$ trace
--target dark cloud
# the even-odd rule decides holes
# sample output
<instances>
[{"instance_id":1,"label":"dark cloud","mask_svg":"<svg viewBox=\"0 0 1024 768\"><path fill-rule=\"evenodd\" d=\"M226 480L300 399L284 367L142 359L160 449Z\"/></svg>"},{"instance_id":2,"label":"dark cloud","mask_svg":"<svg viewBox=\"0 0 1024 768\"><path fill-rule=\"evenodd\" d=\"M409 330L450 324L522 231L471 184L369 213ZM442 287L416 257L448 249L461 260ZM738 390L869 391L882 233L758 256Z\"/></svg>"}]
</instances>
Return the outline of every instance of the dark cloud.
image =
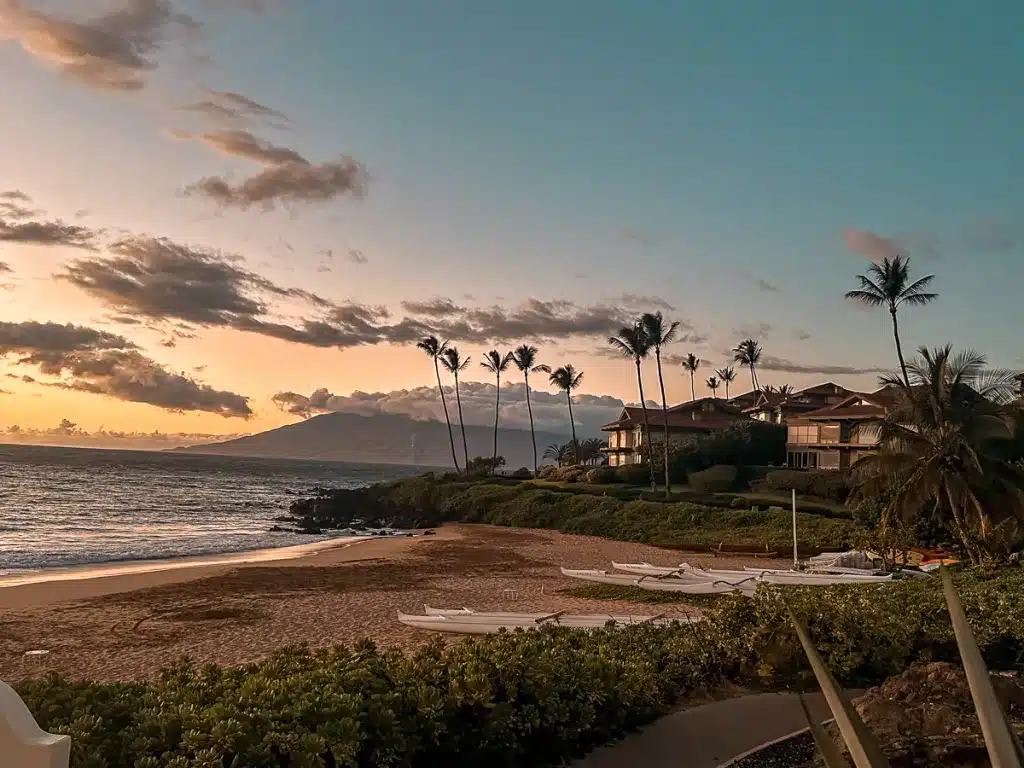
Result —
<instances>
[{"instance_id":1,"label":"dark cloud","mask_svg":"<svg viewBox=\"0 0 1024 768\"><path fill-rule=\"evenodd\" d=\"M247 418L252 415L247 398L233 392L218 390L185 376L171 373L164 367L141 353L133 343L118 335L82 326L30 321L21 323L0 322L0 354L14 356L16 364L36 366L43 375L60 378L55 381L40 382L47 386L103 395L124 401L144 403L175 412L202 411L227 416Z\"/></svg>"},{"instance_id":2,"label":"dark cloud","mask_svg":"<svg viewBox=\"0 0 1024 768\"><path fill-rule=\"evenodd\" d=\"M1022 239L1020 230L1006 222L994 217L986 217L971 222L968 228L968 243L971 248L978 251L994 253L1004 253L1016 250L1021 244Z\"/></svg>"},{"instance_id":3,"label":"dark cloud","mask_svg":"<svg viewBox=\"0 0 1024 768\"><path fill-rule=\"evenodd\" d=\"M763 355L758 365L761 370L800 374L841 375L853 375L887 373L890 369L874 367L859 367L843 365L807 365L795 363L787 359L768 355Z\"/></svg>"},{"instance_id":4,"label":"dark cloud","mask_svg":"<svg viewBox=\"0 0 1024 768\"><path fill-rule=\"evenodd\" d=\"M237 129L194 133L179 131L172 132L172 136L179 139L197 141L222 154L245 159L265 165L272 166L295 163L308 165L308 161L299 153L289 148L273 144L245 130Z\"/></svg>"},{"instance_id":5,"label":"dark cloud","mask_svg":"<svg viewBox=\"0 0 1024 768\"><path fill-rule=\"evenodd\" d=\"M88 19L74 20L37 10L24 0L0 0L0 21L6 28L8 36L18 42L27 53L79 83L96 88L130 91L144 88L157 64L154 55L179 32L195 32L199 26L191 17L174 11L170 0L122 0L111 10Z\"/></svg>"},{"instance_id":6,"label":"dark cloud","mask_svg":"<svg viewBox=\"0 0 1024 768\"><path fill-rule=\"evenodd\" d=\"M404 301L400 304L404 310L410 314L431 317L446 317L460 314L464 312L465 308L461 307L448 298L436 298L425 301Z\"/></svg>"},{"instance_id":7,"label":"dark cloud","mask_svg":"<svg viewBox=\"0 0 1024 768\"><path fill-rule=\"evenodd\" d=\"M0 262L0 274L5 273L12 273L14 270L8 263L4 262Z\"/></svg>"},{"instance_id":8,"label":"dark cloud","mask_svg":"<svg viewBox=\"0 0 1024 768\"><path fill-rule=\"evenodd\" d=\"M90 250L97 246L101 232L77 225L70 224L58 219L45 219L41 211L29 207L31 200L26 194L17 190L0 193L0 243L5 242L44 246L65 246Z\"/></svg>"},{"instance_id":9,"label":"dark cloud","mask_svg":"<svg viewBox=\"0 0 1024 768\"><path fill-rule=\"evenodd\" d=\"M765 292L775 292L779 290L777 286L766 280L758 278L755 282L755 284L760 291Z\"/></svg>"},{"instance_id":10,"label":"dark cloud","mask_svg":"<svg viewBox=\"0 0 1024 768\"><path fill-rule=\"evenodd\" d=\"M350 248L347 253L349 261L355 264L362 265L367 264L369 260L362 251Z\"/></svg>"},{"instance_id":11,"label":"dark cloud","mask_svg":"<svg viewBox=\"0 0 1024 768\"><path fill-rule=\"evenodd\" d=\"M764 322L760 322L755 326L745 326L733 329L732 334L743 339L750 338L757 340L762 339L772 334L774 330L774 325Z\"/></svg>"},{"instance_id":12,"label":"dark cloud","mask_svg":"<svg viewBox=\"0 0 1024 768\"><path fill-rule=\"evenodd\" d=\"M317 390L308 396L293 392L280 392L271 399L282 410L304 418L328 412L341 412L368 415L382 413L405 415L418 420L443 420L444 415L437 387L424 386L408 390L369 393L357 391L347 395L338 395L325 388ZM584 434L596 434L600 426L616 419L624 404L622 400L614 397L573 393L573 408L578 430ZM542 383L531 380L532 388L531 399L536 429L561 431L568 429L568 415L564 393L544 391ZM495 384L469 381L460 383L460 394L465 422L469 424L493 426L495 393ZM506 427L528 429L530 421L525 398L525 386L520 382L511 382L501 389L501 424ZM446 395L454 398L454 390L448 388Z\"/></svg>"},{"instance_id":13,"label":"dark cloud","mask_svg":"<svg viewBox=\"0 0 1024 768\"><path fill-rule=\"evenodd\" d=\"M275 124L286 124L290 121L284 113L256 101L240 93L206 88L200 100L180 107L183 111L200 115L213 122L234 126L244 125L252 121L265 121Z\"/></svg>"}]
</instances>

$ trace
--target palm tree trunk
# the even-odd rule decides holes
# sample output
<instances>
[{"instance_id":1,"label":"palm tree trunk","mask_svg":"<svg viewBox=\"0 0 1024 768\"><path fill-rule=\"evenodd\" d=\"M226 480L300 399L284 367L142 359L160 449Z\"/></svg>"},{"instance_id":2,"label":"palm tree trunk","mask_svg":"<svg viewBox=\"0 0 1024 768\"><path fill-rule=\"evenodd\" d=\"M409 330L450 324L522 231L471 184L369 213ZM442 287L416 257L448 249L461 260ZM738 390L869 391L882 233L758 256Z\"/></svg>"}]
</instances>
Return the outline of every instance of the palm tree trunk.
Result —
<instances>
[{"instance_id":1,"label":"palm tree trunk","mask_svg":"<svg viewBox=\"0 0 1024 768\"><path fill-rule=\"evenodd\" d=\"M531 436L533 451L534 475L538 470L538 462L537 449L533 416L530 395L530 389L528 381L528 373L524 371L524 381L526 389L526 398L528 409L531 431Z\"/></svg>"},{"instance_id":2,"label":"palm tree trunk","mask_svg":"<svg viewBox=\"0 0 1024 768\"><path fill-rule=\"evenodd\" d=\"M664 433L664 444L663 448L664 458L664 478L666 499L670 496L669 456L669 429L667 413L667 401L664 384L660 356L660 350L656 348L656 358L660 390L662 399L663 411Z\"/></svg>"},{"instance_id":3,"label":"palm tree trunk","mask_svg":"<svg viewBox=\"0 0 1024 768\"><path fill-rule=\"evenodd\" d=\"M725 399L729 401L729 381L727 380L723 383L725 383Z\"/></svg>"},{"instance_id":4,"label":"palm tree trunk","mask_svg":"<svg viewBox=\"0 0 1024 768\"><path fill-rule=\"evenodd\" d=\"M690 370L691 384L691 401L695 401L695 387L694 380L695 372Z\"/></svg>"},{"instance_id":5,"label":"palm tree trunk","mask_svg":"<svg viewBox=\"0 0 1024 768\"><path fill-rule=\"evenodd\" d=\"M578 446L576 436L572 409L571 396L571 392L567 389L566 391L570 418L572 437L573 454L574 466L578 466Z\"/></svg>"},{"instance_id":6,"label":"palm tree trunk","mask_svg":"<svg viewBox=\"0 0 1024 768\"><path fill-rule=\"evenodd\" d=\"M751 369L754 377L755 383L755 388L759 391L761 390L758 378L756 372L756 368L754 364L752 364Z\"/></svg>"},{"instance_id":7,"label":"palm tree trunk","mask_svg":"<svg viewBox=\"0 0 1024 768\"><path fill-rule=\"evenodd\" d=\"M754 373L754 364L749 365L752 384L753 389L756 391L759 389L757 383Z\"/></svg>"},{"instance_id":8,"label":"palm tree trunk","mask_svg":"<svg viewBox=\"0 0 1024 768\"><path fill-rule=\"evenodd\" d=\"M909 393L910 387L908 373L901 347L901 343L898 330L897 313L895 307L891 307L890 310L892 321L895 344L903 379Z\"/></svg>"},{"instance_id":9,"label":"palm tree trunk","mask_svg":"<svg viewBox=\"0 0 1024 768\"><path fill-rule=\"evenodd\" d=\"M449 413L447 407L437 359L435 357L435 372L440 393L450 440L452 455L456 473L460 472L457 459L453 433Z\"/></svg>"},{"instance_id":10,"label":"palm tree trunk","mask_svg":"<svg viewBox=\"0 0 1024 768\"><path fill-rule=\"evenodd\" d=\"M947 483L945 487L947 498L949 502L955 525L957 534L968 553L972 565L979 565L981 560L980 552L976 546L971 531L969 530L959 505L956 500L951 489Z\"/></svg>"},{"instance_id":11,"label":"palm tree trunk","mask_svg":"<svg viewBox=\"0 0 1024 768\"><path fill-rule=\"evenodd\" d=\"M655 474L653 467L653 449L647 409L643 389L641 370L641 364L638 359L636 363L639 393L644 420L644 439L647 449L648 462L650 473L650 480L652 491L656 486Z\"/></svg>"},{"instance_id":12,"label":"palm tree trunk","mask_svg":"<svg viewBox=\"0 0 1024 768\"><path fill-rule=\"evenodd\" d=\"M493 448L492 467L491 474L496 474L496 461L498 453L498 436L500 405L500 372L496 374L496 403L495 414L494 437Z\"/></svg>"},{"instance_id":13,"label":"palm tree trunk","mask_svg":"<svg viewBox=\"0 0 1024 768\"><path fill-rule=\"evenodd\" d=\"M455 375L455 384L457 399L458 411L464 451L465 466L468 475L469 467L468 448L466 439L460 393L457 372Z\"/></svg>"}]
</instances>

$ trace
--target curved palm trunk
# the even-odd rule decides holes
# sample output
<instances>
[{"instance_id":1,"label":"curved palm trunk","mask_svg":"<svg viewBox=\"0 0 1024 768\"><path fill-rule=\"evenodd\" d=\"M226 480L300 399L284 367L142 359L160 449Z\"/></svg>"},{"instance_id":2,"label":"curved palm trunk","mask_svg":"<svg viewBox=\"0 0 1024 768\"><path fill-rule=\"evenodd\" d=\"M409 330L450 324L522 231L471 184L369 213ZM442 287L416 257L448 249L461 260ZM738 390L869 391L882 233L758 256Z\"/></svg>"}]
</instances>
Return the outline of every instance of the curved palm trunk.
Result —
<instances>
[{"instance_id":1,"label":"curved palm trunk","mask_svg":"<svg viewBox=\"0 0 1024 768\"><path fill-rule=\"evenodd\" d=\"M448 408L447 410L446 400L440 375L438 360L434 358L436 376L445 416L449 436L453 462L457 474L460 470L457 460L454 438Z\"/></svg>"},{"instance_id":2,"label":"curved palm trunk","mask_svg":"<svg viewBox=\"0 0 1024 768\"><path fill-rule=\"evenodd\" d=\"M524 371L524 380L526 391L526 398L530 423L533 453L534 473L536 475L538 471L538 461L536 440L530 393L530 388L528 380L528 373Z\"/></svg>"},{"instance_id":3,"label":"curved palm trunk","mask_svg":"<svg viewBox=\"0 0 1024 768\"><path fill-rule=\"evenodd\" d=\"M467 473L469 465L468 450L466 439L460 393L458 377L457 373L454 373L457 399L458 412L464 450L464 455L465 465Z\"/></svg>"},{"instance_id":4,"label":"curved palm trunk","mask_svg":"<svg viewBox=\"0 0 1024 768\"><path fill-rule=\"evenodd\" d=\"M695 372L691 370L690 372L691 382L691 401L695 401L695 386L694 382Z\"/></svg>"},{"instance_id":5,"label":"curved palm trunk","mask_svg":"<svg viewBox=\"0 0 1024 768\"><path fill-rule=\"evenodd\" d=\"M496 374L496 404L495 413L494 436L493 447L492 468L491 473L496 474L497 467L496 462L498 451L498 436L500 405L500 372Z\"/></svg>"},{"instance_id":6,"label":"curved palm trunk","mask_svg":"<svg viewBox=\"0 0 1024 768\"><path fill-rule=\"evenodd\" d=\"M573 456L574 466L578 466L579 463L578 458L578 447L575 429L572 409L571 394L570 390L566 390L570 418L572 437Z\"/></svg>"},{"instance_id":7,"label":"curved palm trunk","mask_svg":"<svg viewBox=\"0 0 1024 768\"><path fill-rule=\"evenodd\" d=\"M644 396L641 371L641 364L638 359L636 363L639 393L644 419L644 439L647 448L648 462L650 473L650 480L652 489L656 488L656 483L653 465L653 451L648 413Z\"/></svg>"},{"instance_id":8,"label":"curved palm trunk","mask_svg":"<svg viewBox=\"0 0 1024 768\"><path fill-rule=\"evenodd\" d=\"M909 393L910 387L908 373L902 351L898 329L897 312L893 306L890 310L892 321L895 344L899 362L904 382Z\"/></svg>"},{"instance_id":9,"label":"curved palm trunk","mask_svg":"<svg viewBox=\"0 0 1024 768\"><path fill-rule=\"evenodd\" d=\"M666 498L670 495L669 458L669 429L667 413L667 401L664 384L660 356L660 350L656 348L656 357L660 390L661 394L663 411L664 435L663 457L664 459L664 479Z\"/></svg>"},{"instance_id":10,"label":"curved palm trunk","mask_svg":"<svg viewBox=\"0 0 1024 768\"><path fill-rule=\"evenodd\" d=\"M725 383L725 399L728 400L729 398L729 381L726 380L724 383Z\"/></svg>"},{"instance_id":11,"label":"curved palm trunk","mask_svg":"<svg viewBox=\"0 0 1024 768\"><path fill-rule=\"evenodd\" d=\"M755 385L755 389L760 390L759 380L756 373L756 369L755 364L751 363L751 369L752 375L754 379Z\"/></svg>"}]
</instances>

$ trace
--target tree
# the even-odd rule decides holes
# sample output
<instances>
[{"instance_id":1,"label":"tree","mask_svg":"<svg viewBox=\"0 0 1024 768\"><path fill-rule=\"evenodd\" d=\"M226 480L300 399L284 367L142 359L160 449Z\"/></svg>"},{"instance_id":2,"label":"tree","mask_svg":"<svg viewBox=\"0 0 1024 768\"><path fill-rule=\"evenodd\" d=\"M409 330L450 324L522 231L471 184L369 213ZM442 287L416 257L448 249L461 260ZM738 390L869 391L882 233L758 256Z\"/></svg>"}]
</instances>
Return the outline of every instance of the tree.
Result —
<instances>
[{"instance_id":1,"label":"tree","mask_svg":"<svg viewBox=\"0 0 1024 768\"><path fill-rule=\"evenodd\" d=\"M713 398L717 399L716 393L719 386L719 383L715 376L712 376L707 379L706 383L707 387L711 390Z\"/></svg>"},{"instance_id":2,"label":"tree","mask_svg":"<svg viewBox=\"0 0 1024 768\"><path fill-rule=\"evenodd\" d=\"M456 346L449 346L444 349L441 359L443 367L454 376L460 427L462 435L465 462L467 466L469 462L468 449L466 439L459 384L459 373L465 370L470 365L470 357L462 358Z\"/></svg>"},{"instance_id":3,"label":"tree","mask_svg":"<svg viewBox=\"0 0 1024 768\"><path fill-rule=\"evenodd\" d=\"M736 375L733 368L727 366L715 372L719 379L725 385L725 398L729 400L729 386L731 382L735 380Z\"/></svg>"},{"instance_id":4,"label":"tree","mask_svg":"<svg viewBox=\"0 0 1024 768\"><path fill-rule=\"evenodd\" d=\"M569 442L561 445L553 444L546 447L543 453L543 458L554 460L558 466L562 466L568 463L572 459L574 454L573 443Z\"/></svg>"},{"instance_id":5,"label":"tree","mask_svg":"<svg viewBox=\"0 0 1024 768\"><path fill-rule=\"evenodd\" d=\"M485 359L481 362L481 366L496 375L496 392L495 411L493 457L496 463L498 455L498 437L500 406L500 396L501 374L506 371L512 362L512 353L507 353L503 355L496 350L492 350L485 355Z\"/></svg>"},{"instance_id":6,"label":"tree","mask_svg":"<svg viewBox=\"0 0 1024 768\"><path fill-rule=\"evenodd\" d=\"M572 440L574 459L574 463L578 464L578 447L572 410L572 402L571 393L582 384L583 372L577 370L569 363L553 371L549 377L550 383L560 390L566 392L572 435Z\"/></svg>"},{"instance_id":7,"label":"tree","mask_svg":"<svg viewBox=\"0 0 1024 768\"><path fill-rule=\"evenodd\" d=\"M589 438L581 441L579 446L580 458L581 463L586 464L599 464L603 458L602 449L606 446L606 441L600 438Z\"/></svg>"},{"instance_id":8,"label":"tree","mask_svg":"<svg viewBox=\"0 0 1024 768\"><path fill-rule=\"evenodd\" d=\"M857 275L861 289L849 291L845 294L845 298L856 300L870 307L885 306L890 312L896 349L905 388L911 386L907 366L904 360L899 333L897 317L898 308L906 304L913 306L923 306L937 298L938 294L925 292L935 277L929 274L911 284L909 269L910 259L897 254L892 258L884 258L881 264L872 264L868 269L866 275Z\"/></svg>"},{"instance_id":9,"label":"tree","mask_svg":"<svg viewBox=\"0 0 1024 768\"><path fill-rule=\"evenodd\" d=\"M793 394L795 390L792 385L786 384L778 386L777 390L778 394L783 397L787 397Z\"/></svg>"},{"instance_id":10,"label":"tree","mask_svg":"<svg viewBox=\"0 0 1024 768\"><path fill-rule=\"evenodd\" d=\"M609 337L608 343L625 358L632 359L635 365L641 406L643 414L644 432L642 439L646 445L651 487L654 488L656 484L653 463L653 448L649 423L649 419L643 387L642 374L642 362L648 355L653 347L652 342L641 322L637 322L633 326L621 328L616 336Z\"/></svg>"},{"instance_id":11,"label":"tree","mask_svg":"<svg viewBox=\"0 0 1024 768\"><path fill-rule=\"evenodd\" d=\"M453 462L456 472L459 472L459 466L457 461L454 438L444 391L440 375L440 359L449 346L447 341L441 342L434 336L428 336L417 343L417 347L426 353L433 360L439 391L441 398L449 436Z\"/></svg>"},{"instance_id":12,"label":"tree","mask_svg":"<svg viewBox=\"0 0 1024 768\"><path fill-rule=\"evenodd\" d=\"M748 338L740 343L734 350L734 361L749 368L752 382L752 386L755 391L760 389L756 375L756 366L759 362L762 354L761 346L757 341Z\"/></svg>"},{"instance_id":13,"label":"tree","mask_svg":"<svg viewBox=\"0 0 1024 768\"><path fill-rule=\"evenodd\" d=\"M691 385L691 401L695 400L695 391L694 378L697 371L704 362L692 353L688 353L682 362L682 368L690 373Z\"/></svg>"},{"instance_id":14,"label":"tree","mask_svg":"<svg viewBox=\"0 0 1024 768\"><path fill-rule=\"evenodd\" d=\"M664 430L663 456L664 480L666 497L670 494L671 488L669 465L669 431L667 401L664 383L661 360L661 350L663 346L670 343L674 340L679 326L679 322L666 323L661 311L654 313L645 313L641 318L641 325L654 348L655 352L659 384L662 401L662 410Z\"/></svg>"},{"instance_id":15,"label":"tree","mask_svg":"<svg viewBox=\"0 0 1024 768\"><path fill-rule=\"evenodd\" d=\"M534 346L523 344L514 351L512 359L519 370L523 373L530 424L534 463L534 474L538 471L537 447L531 401L531 393L529 381L530 373L550 373L552 369L548 365L537 364L536 359L538 349Z\"/></svg>"},{"instance_id":16,"label":"tree","mask_svg":"<svg viewBox=\"0 0 1024 768\"><path fill-rule=\"evenodd\" d=\"M479 473L488 474L494 474L497 469L506 465L506 459L502 456L489 457L479 456L470 460L467 466L467 474Z\"/></svg>"},{"instance_id":17,"label":"tree","mask_svg":"<svg viewBox=\"0 0 1024 768\"><path fill-rule=\"evenodd\" d=\"M1000 457L997 445L1012 434L1014 415L1011 403L1015 397L1013 373L987 368L985 356L969 350L953 355L950 345L931 350L921 347L918 358L907 364L909 386L900 374L883 377L881 383L895 396L895 405L878 426L879 450L854 464L855 483L852 500L883 499L882 527L915 522L935 510L952 518L952 527L974 563L1002 552L1019 538L1024 517L1024 470Z\"/></svg>"}]
</instances>

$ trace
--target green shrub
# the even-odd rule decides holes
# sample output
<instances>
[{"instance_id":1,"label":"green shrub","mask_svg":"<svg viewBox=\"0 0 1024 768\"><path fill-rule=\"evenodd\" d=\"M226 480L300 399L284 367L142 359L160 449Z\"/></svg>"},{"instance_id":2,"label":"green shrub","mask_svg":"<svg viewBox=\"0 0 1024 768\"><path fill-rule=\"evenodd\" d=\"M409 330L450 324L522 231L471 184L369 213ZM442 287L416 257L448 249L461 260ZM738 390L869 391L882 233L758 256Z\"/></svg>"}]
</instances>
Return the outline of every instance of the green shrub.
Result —
<instances>
[{"instance_id":1,"label":"green shrub","mask_svg":"<svg viewBox=\"0 0 1024 768\"><path fill-rule=\"evenodd\" d=\"M871 685L917 661L957 660L958 651L938 579L887 584L820 587L759 588L754 597L721 596L705 609L704 623L663 627L648 625L584 632L552 627L469 639L448 645L438 640L412 654L380 649L368 642L322 650L283 649L262 662L237 668L175 666L150 682L126 684L75 683L56 675L18 684L18 691L44 730L72 735L72 768L133 765L139 768L361 766L445 765L460 768L486 764L515 768L563 764L672 710L687 694L727 684L781 688L807 680L807 662L788 619L787 604L805 621L816 646L842 686ZM992 671L1020 669L1024 651L1024 574L1018 568L991 579L967 573L957 577L957 588L987 665Z\"/></svg>"},{"instance_id":2,"label":"green shrub","mask_svg":"<svg viewBox=\"0 0 1024 768\"><path fill-rule=\"evenodd\" d=\"M768 473L765 479L765 483L769 489L779 491L789 491L794 490L798 493L811 495L839 502L845 501L850 491L850 476L847 472L832 471L777 470Z\"/></svg>"},{"instance_id":3,"label":"green shrub","mask_svg":"<svg viewBox=\"0 0 1024 768\"><path fill-rule=\"evenodd\" d=\"M649 485L650 481L650 470L646 464L629 464L618 467L615 470L618 482L630 485Z\"/></svg>"},{"instance_id":4,"label":"green shrub","mask_svg":"<svg viewBox=\"0 0 1024 768\"><path fill-rule=\"evenodd\" d=\"M526 467L521 467L509 475L510 479L523 480L533 479L533 472Z\"/></svg>"},{"instance_id":5,"label":"green shrub","mask_svg":"<svg viewBox=\"0 0 1024 768\"><path fill-rule=\"evenodd\" d=\"M586 474L586 482L593 484L610 484L618 482L619 478L615 469L610 467L599 467L589 470Z\"/></svg>"},{"instance_id":6,"label":"green shrub","mask_svg":"<svg viewBox=\"0 0 1024 768\"><path fill-rule=\"evenodd\" d=\"M689 477L689 486L699 492L721 493L732 490L737 486L739 472L735 466L723 465L716 465L708 469L692 473Z\"/></svg>"},{"instance_id":7,"label":"green shrub","mask_svg":"<svg viewBox=\"0 0 1024 768\"><path fill-rule=\"evenodd\" d=\"M810 493L812 478L812 472L801 470L781 469L767 473L764 482L769 489L775 491L790 491L794 490L802 494Z\"/></svg>"}]
</instances>

